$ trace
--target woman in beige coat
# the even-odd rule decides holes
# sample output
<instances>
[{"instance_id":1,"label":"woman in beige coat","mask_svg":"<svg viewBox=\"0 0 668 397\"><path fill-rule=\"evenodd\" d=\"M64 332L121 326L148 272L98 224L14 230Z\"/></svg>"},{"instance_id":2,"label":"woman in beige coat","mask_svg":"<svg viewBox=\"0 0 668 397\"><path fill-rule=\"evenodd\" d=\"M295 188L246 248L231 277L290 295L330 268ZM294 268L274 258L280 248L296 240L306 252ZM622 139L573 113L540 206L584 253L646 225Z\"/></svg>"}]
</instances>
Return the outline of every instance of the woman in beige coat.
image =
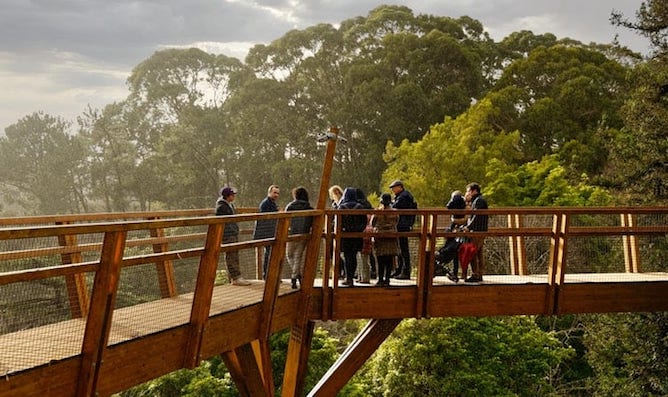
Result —
<instances>
[{"instance_id":1,"label":"woman in beige coat","mask_svg":"<svg viewBox=\"0 0 668 397\"><path fill-rule=\"evenodd\" d=\"M390 282L390 276L396 256L400 253L397 236L393 237L375 237L373 248L377 263L378 280L376 286L389 286ZM391 195L384 192L381 196L381 202L378 209L387 212L380 214L375 214L371 220L371 224L374 228L376 232L397 232L398 216L395 209L391 207Z\"/></svg>"}]
</instances>

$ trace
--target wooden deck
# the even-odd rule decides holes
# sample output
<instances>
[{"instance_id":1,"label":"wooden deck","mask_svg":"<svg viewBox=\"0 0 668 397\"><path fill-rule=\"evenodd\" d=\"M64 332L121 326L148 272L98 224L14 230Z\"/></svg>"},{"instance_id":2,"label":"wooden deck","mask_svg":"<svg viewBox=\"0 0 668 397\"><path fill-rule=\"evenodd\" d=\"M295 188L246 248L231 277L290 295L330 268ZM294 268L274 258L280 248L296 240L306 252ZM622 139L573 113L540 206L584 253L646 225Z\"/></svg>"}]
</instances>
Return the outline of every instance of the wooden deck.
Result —
<instances>
[{"instance_id":1,"label":"wooden deck","mask_svg":"<svg viewBox=\"0 0 668 397\"><path fill-rule=\"evenodd\" d=\"M7 334L0 336L0 377L13 373L59 361L80 355L86 323L85 319L73 319L57 323ZM188 293L171 298L167 298L115 310L113 317L109 338L109 346L148 336L149 335L188 324L193 304L193 293ZM264 292L264 283L260 281L251 281L251 286L240 286L228 285L215 287L209 316L214 317L260 303ZM280 295L295 293L287 281L280 284Z\"/></svg>"},{"instance_id":2,"label":"wooden deck","mask_svg":"<svg viewBox=\"0 0 668 397\"><path fill-rule=\"evenodd\" d=\"M57 323L7 334L0 336L0 377L80 355L86 323L84 319L73 319ZM112 346L189 324L193 301L193 294L189 293L115 310L113 316L108 345ZM463 288L467 300L475 297L475 288L495 286L548 286L547 275L512 276L508 275L487 275L482 283L455 283L442 276L434 277L433 286L437 299L447 299L453 307L457 305L456 297L462 294L442 294L442 288ZM252 281L250 286L223 285L214 288L209 317L216 317L259 304L262 300L264 291L264 281ZM350 309L343 311L347 319L368 319L373 312L378 313L394 299L403 300L394 291L403 290L412 294L417 286L416 279L400 280L392 279L390 287L376 287L373 280L370 284L355 283L355 287L339 287L340 302L347 302L346 296L357 296L363 293L381 296L383 301L376 305L366 306L361 313ZM643 273L639 274L617 273L602 274L601 273L565 275L565 284L577 285L618 283L661 283L668 286L668 273ZM280 285L280 296L299 293L290 287L289 280L283 280ZM322 290L322 279L316 279L313 286L317 289ZM318 314L314 313L314 319L318 319ZM437 307L444 302L436 302Z\"/></svg>"}]
</instances>

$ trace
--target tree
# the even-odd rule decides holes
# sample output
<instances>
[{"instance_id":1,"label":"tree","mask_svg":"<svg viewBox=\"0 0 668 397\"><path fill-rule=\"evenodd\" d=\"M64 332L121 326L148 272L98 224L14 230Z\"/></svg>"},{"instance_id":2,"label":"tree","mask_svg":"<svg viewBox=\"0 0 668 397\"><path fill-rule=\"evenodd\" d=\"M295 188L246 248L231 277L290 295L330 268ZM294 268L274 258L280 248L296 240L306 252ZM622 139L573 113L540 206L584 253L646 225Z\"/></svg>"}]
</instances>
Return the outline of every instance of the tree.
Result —
<instances>
[{"instance_id":1,"label":"tree","mask_svg":"<svg viewBox=\"0 0 668 397\"><path fill-rule=\"evenodd\" d=\"M253 47L246 60L260 77L276 80L284 87L280 95L287 103L283 117L296 125L302 137L312 137L313 132L322 131L336 124L349 143L339 146L333 178L338 184L356 186L370 192L378 188L378 180L383 170L382 155L387 140L417 139L427 131L430 125L442 120L445 114L454 116L469 106L471 98L479 96L484 86L482 59L488 59L492 41L487 35L479 22L468 18L455 19L422 15L416 17L409 8L397 6L379 6L366 16L343 21L339 30L327 25L320 25L301 31L292 31L269 45ZM294 148L305 152L299 154L308 158L315 147L311 145Z\"/></svg>"},{"instance_id":2,"label":"tree","mask_svg":"<svg viewBox=\"0 0 668 397\"><path fill-rule=\"evenodd\" d=\"M656 396L668 394L668 331L668 317L663 313L595 315L588 318L584 340L587 348L587 359L596 375L589 380L589 387L592 395L599 396Z\"/></svg>"},{"instance_id":3,"label":"tree","mask_svg":"<svg viewBox=\"0 0 668 397\"><path fill-rule=\"evenodd\" d=\"M494 90L512 93L517 126L521 134L522 150L525 154L525 161L539 160L544 155L559 153L561 162L567 169L570 175L578 175L583 172L590 174L599 173L606 164L608 153L604 143L609 139L610 129L621 128L621 120L617 113L624 99L626 68L615 60L609 58L596 47L588 48L578 43L564 44L558 42L550 47L539 46L529 52L527 57L516 60L505 69Z\"/></svg>"},{"instance_id":4,"label":"tree","mask_svg":"<svg viewBox=\"0 0 668 397\"><path fill-rule=\"evenodd\" d=\"M224 163L228 155L239 151L237 140L233 138L224 105L233 95L247 76L247 69L237 59L219 55L212 55L196 49L181 50L171 49L158 52L136 67L128 80L131 92L127 102L136 125L141 125L142 129L130 129L139 148L146 151L137 165L142 167L142 175L153 175L154 186L160 184L161 200L169 207L179 208L211 206L223 181L221 176L229 169L229 165ZM236 182L234 177L223 182Z\"/></svg>"},{"instance_id":5,"label":"tree","mask_svg":"<svg viewBox=\"0 0 668 397\"><path fill-rule=\"evenodd\" d=\"M531 317L518 317L505 318L404 320L372 358L364 377L368 383L368 395L381 396L435 396L452 395L467 396L490 395L548 395L555 389L549 382L549 374L557 369L560 363L574 354L570 348L564 346L553 336L540 330Z\"/></svg>"},{"instance_id":6,"label":"tree","mask_svg":"<svg viewBox=\"0 0 668 397\"><path fill-rule=\"evenodd\" d=\"M514 169L519 166L522 155L518 150L519 135L517 131L499 130L493 119L499 116L500 110L491 100L485 98L456 119L447 118L444 122L436 125L421 139L413 144L406 139L397 147L388 142L384 159L388 165L383 175L383 186L388 186L391 180L400 178L422 206L443 206L453 190L462 190L470 181L476 181L484 187L490 182L492 168Z\"/></svg>"},{"instance_id":7,"label":"tree","mask_svg":"<svg viewBox=\"0 0 668 397\"><path fill-rule=\"evenodd\" d=\"M21 195L26 195L24 200L20 203L28 213L47 214L67 213L86 211L87 207L85 192L87 170L84 161L87 150L78 137L68 134L69 124L61 119L37 111L5 129L6 136L0 138L0 182L18 189Z\"/></svg>"}]
</instances>

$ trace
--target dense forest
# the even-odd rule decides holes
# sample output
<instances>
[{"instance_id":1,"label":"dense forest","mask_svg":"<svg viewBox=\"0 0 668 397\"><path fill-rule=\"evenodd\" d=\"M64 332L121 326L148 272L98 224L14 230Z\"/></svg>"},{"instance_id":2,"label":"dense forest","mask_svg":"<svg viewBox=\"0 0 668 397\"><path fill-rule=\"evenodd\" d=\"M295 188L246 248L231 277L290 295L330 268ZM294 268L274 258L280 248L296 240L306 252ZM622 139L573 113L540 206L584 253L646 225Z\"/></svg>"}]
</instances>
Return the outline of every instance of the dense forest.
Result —
<instances>
[{"instance_id":1,"label":"dense forest","mask_svg":"<svg viewBox=\"0 0 668 397\"><path fill-rule=\"evenodd\" d=\"M520 30L495 43L477 19L415 14L402 6L380 6L365 16L342 21L338 29L327 23L289 32L269 44L252 47L244 61L195 49L170 49L157 52L135 67L127 81L129 93L125 100L83 113L75 123L37 111L6 127L0 143L0 212L1 216L212 207L221 185L238 188L240 205L256 206L272 183L288 189L301 184L316 192L325 149L316 136L336 124L347 142L338 146L332 180L342 186L358 186L373 196L385 191L389 181L400 177L422 206L442 206L450 191L463 188L470 180L479 182L492 206L667 205L668 196L668 8L664 0L642 1L634 17L611 13L611 23L631 29L649 40L654 52L644 57L614 43L595 44ZM476 319L405 320L340 395L349 396L477 396L481 395L558 396L668 396L668 316L664 313ZM211 360L192 371L180 371L121 394L125 396L238 396L221 360ZM360 321L342 324L320 323L310 356L307 389L313 386L360 328ZM288 334L272 337L276 383L279 389Z\"/></svg>"}]
</instances>

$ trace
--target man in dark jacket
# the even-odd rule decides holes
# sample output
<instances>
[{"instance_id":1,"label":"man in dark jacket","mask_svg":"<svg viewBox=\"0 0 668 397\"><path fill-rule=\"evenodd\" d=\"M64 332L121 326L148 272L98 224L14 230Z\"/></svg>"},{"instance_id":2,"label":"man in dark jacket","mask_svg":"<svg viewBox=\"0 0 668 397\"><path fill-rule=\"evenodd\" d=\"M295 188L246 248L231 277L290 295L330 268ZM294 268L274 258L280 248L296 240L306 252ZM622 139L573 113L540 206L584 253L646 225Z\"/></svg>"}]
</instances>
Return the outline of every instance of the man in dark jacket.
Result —
<instances>
[{"instance_id":1,"label":"man in dark jacket","mask_svg":"<svg viewBox=\"0 0 668 397\"><path fill-rule=\"evenodd\" d=\"M268 212L278 212L277 200L280 194L280 188L276 185L271 185L268 189L266 197L261 202L259 206L259 212L263 213ZM260 239L273 238L275 234L277 222L275 218L268 220L259 220L256 222L253 239ZM266 279L267 270L271 249L271 245L264 246L263 271L263 279Z\"/></svg>"},{"instance_id":2,"label":"man in dark jacket","mask_svg":"<svg viewBox=\"0 0 668 397\"><path fill-rule=\"evenodd\" d=\"M404 189L402 180L396 180L391 183L389 187L394 194L394 200L392 204L392 208L399 209L416 209L417 205L412 195L409 191ZM411 275L411 270L409 244L408 237L399 237L399 243L401 254L399 258L397 271L392 276L397 279L409 279ZM411 231L415 220L415 215L400 215L397 227L397 232L407 232Z\"/></svg>"},{"instance_id":3,"label":"man in dark jacket","mask_svg":"<svg viewBox=\"0 0 668 397\"><path fill-rule=\"evenodd\" d=\"M471 203L470 205L473 212L464 228L465 231L478 232L484 232L488 230L488 215L483 215L476 213L476 210L484 210L488 209L488 205L481 193L480 185L476 183L471 183L466 187L465 200ZM477 249L475 256L472 261L472 276L468 278L464 282L482 282L485 268L483 258L483 251L484 236L476 236L471 238Z\"/></svg>"},{"instance_id":4,"label":"man in dark jacket","mask_svg":"<svg viewBox=\"0 0 668 397\"><path fill-rule=\"evenodd\" d=\"M357 253L362 250L363 241L361 237L346 237L341 239L341 248L344 258L345 274L346 280L341 283L347 286L353 286L354 275L357 269ZM362 232L367 224L367 218L365 213L358 215L343 215L340 217L341 221L341 228L342 232ZM348 186L344 191L342 199L337 208L343 210L348 209L363 209L363 207L357 200L357 196L356 189Z\"/></svg>"},{"instance_id":5,"label":"man in dark jacket","mask_svg":"<svg viewBox=\"0 0 668 397\"><path fill-rule=\"evenodd\" d=\"M250 285L250 282L244 279L241 275L239 264L239 255L238 251L226 251L226 265L229 279L232 284L243 286ZM217 200L216 205L216 215L221 216L227 216L236 214L234 206L232 203L235 199L237 191L230 187L224 187L220 192L220 196ZM223 242L225 244L238 242L239 228L237 222L226 222L224 227Z\"/></svg>"}]
</instances>

